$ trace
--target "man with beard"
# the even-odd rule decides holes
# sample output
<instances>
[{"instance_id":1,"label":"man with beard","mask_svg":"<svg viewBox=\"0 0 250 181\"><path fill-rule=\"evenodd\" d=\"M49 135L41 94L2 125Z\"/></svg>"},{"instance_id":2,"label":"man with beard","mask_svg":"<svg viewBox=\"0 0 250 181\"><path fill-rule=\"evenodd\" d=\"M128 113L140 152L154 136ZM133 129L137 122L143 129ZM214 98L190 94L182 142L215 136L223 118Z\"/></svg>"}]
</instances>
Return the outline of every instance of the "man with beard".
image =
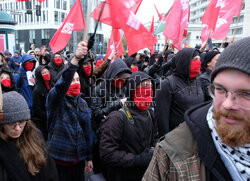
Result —
<instances>
[{"instance_id":1,"label":"man with beard","mask_svg":"<svg viewBox=\"0 0 250 181\"><path fill-rule=\"evenodd\" d=\"M226 181L233 180L237 181L242 180L246 181L250 180L250 50L250 36L232 44L223 51L220 56L211 75L211 80L210 93L213 98L213 103L204 103L191 108L185 112L185 122L181 124L171 132L165 135L157 145L155 149L153 157L147 171L145 172L143 180L215 180Z\"/></svg>"}]
</instances>

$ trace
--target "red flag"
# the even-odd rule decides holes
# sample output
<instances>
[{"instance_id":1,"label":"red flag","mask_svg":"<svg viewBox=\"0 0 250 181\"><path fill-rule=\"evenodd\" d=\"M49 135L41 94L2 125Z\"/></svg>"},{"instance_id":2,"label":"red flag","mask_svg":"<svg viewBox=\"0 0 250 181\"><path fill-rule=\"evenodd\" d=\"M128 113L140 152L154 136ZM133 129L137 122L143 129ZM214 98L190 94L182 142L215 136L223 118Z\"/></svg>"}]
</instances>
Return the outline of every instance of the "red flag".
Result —
<instances>
[{"instance_id":1,"label":"red flag","mask_svg":"<svg viewBox=\"0 0 250 181\"><path fill-rule=\"evenodd\" d=\"M166 22L166 25L163 33L168 39L173 41L173 45L179 50L181 49L182 41L184 37L185 33L185 29L187 29L189 18L190 11L189 6L189 1L187 0L175 0L172 7L170 11L166 17L164 21Z\"/></svg>"},{"instance_id":2,"label":"red flag","mask_svg":"<svg viewBox=\"0 0 250 181\"><path fill-rule=\"evenodd\" d=\"M154 5L155 9L158 15L160 21L162 18L162 16L159 12L155 4Z\"/></svg>"},{"instance_id":3,"label":"red flag","mask_svg":"<svg viewBox=\"0 0 250 181\"><path fill-rule=\"evenodd\" d=\"M231 22L234 16L239 16L240 12L242 8L243 0L233 1L235 0L226 0L228 1L224 1L220 4L220 11L218 16L218 20L217 20L215 29L211 32L211 36L209 37L219 40L225 39L229 30ZM206 40L211 29L208 25L204 25L206 26L202 29L201 37L203 43ZM219 2L219 0L218 0L218 4Z\"/></svg>"},{"instance_id":4,"label":"red flag","mask_svg":"<svg viewBox=\"0 0 250 181\"><path fill-rule=\"evenodd\" d=\"M121 39L120 30L118 29L112 29L112 31L109 42L108 47L108 48L105 59L107 59L110 55L113 49L114 51L115 49L116 47L118 57L120 57L124 52L123 44L121 41L120 43ZM117 46L119 42L120 42L119 46L117 48Z\"/></svg>"},{"instance_id":5,"label":"red flag","mask_svg":"<svg viewBox=\"0 0 250 181\"><path fill-rule=\"evenodd\" d=\"M32 0L17 0L17 2L30 1Z\"/></svg>"},{"instance_id":6,"label":"red flag","mask_svg":"<svg viewBox=\"0 0 250 181\"><path fill-rule=\"evenodd\" d=\"M207 7L205 12L202 18L202 24L207 24L210 29L214 30L216 25L219 13L220 12L221 2L223 3L223 1L219 0L211 0L208 6Z\"/></svg>"},{"instance_id":7,"label":"red flag","mask_svg":"<svg viewBox=\"0 0 250 181\"><path fill-rule=\"evenodd\" d=\"M47 0L36 0L41 3Z\"/></svg>"},{"instance_id":8,"label":"red flag","mask_svg":"<svg viewBox=\"0 0 250 181\"><path fill-rule=\"evenodd\" d=\"M97 8L95 8L91 15L97 22L102 9L103 7L103 11L101 16L100 21L101 22L105 24L109 25L116 29L121 29L118 18L117 20L112 22L110 11L110 5L109 1L105 1L107 2L100 2L100 3ZM141 4L142 0L133 0L134 4L131 8L130 6L130 10L136 14Z\"/></svg>"},{"instance_id":9,"label":"red flag","mask_svg":"<svg viewBox=\"0 0 250 181\"><path fill-rule=\"evenodd\" d=\"M119 19L120 24L125 36L127 42L128 50L128 54L131 55L146 47L150 47L155 44L157 40L143 25L136 17L134 13L129 9L134 6L135 3L134 0L109 0L110 4L110 8L111 16L113 22Z\"/></svg>"},{"instance_id":10,"label":"red flag","mask_svg":"<svg viewBox=\"0 0 250 181\"><path fill-rule=\"evenodd\" d=\"M76 0L75 4L73 6L70 11L68 15L63 22L62 26L58 29L51 40L49 44L53 52L54 53L55 53L65 48L69 40L72 33L72 31L76 31L83 30L85 27L85 22L83 13L82 9L81 0Z\"/></svg>"}]
</instances>

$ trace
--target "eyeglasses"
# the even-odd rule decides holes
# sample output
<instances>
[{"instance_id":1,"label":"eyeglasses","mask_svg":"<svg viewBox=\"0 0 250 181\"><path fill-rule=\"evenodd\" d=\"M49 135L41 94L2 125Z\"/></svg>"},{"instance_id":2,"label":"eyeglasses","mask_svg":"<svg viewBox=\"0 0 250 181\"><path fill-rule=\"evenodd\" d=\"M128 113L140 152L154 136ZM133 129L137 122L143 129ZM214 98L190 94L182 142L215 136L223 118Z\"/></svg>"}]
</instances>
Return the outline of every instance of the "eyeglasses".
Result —
<instances>
[{"instance_id":1,"label":"eyeglasses","mask_svg":"<svg viewBox=\"0 0 250 181\"><path fill-rule=\"evenodd\" d=\"M17 125L21 128L24 128L26 124L27 121L25 120L23 121L12 123L6 124L6 126L12 129L15 129Z\"/></svg>"},{"instance_id":2,"label":"eyeglasses","mask_svg":"<svg viewBox=\"0 0 250 181\"><path fill-rule=\"evenodd\" d=\"M241 107L242 108L246 110L250 110L250 92L242 91L234 91L228 90L222 87L217 85L211 84L208 88L210 96L214 99L224 99L228 97L228 93L230 92L235 103Z\"/></svg>"}]
</instances>

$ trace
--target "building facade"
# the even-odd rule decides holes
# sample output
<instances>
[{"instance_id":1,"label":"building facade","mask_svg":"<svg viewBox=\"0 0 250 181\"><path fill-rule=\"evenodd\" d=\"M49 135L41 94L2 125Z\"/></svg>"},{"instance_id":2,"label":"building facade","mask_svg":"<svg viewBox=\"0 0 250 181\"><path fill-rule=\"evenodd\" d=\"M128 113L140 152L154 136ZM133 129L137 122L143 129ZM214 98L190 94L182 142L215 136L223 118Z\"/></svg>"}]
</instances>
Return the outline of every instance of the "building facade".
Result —
<instances>
[{"instance_id":1,"label":"building facade","mask_svg":"<svg viewBox=\"0 0 250 181\"><path fill-rule=\"evenodd\" d=\"M202 24L201 20L204 13L210 1L206 0L191 0L189 1L190 9L190 18L189 22L187 38L183 41L193 47L197 45L201 45L201 36ZM226 40L214 40L213 38L213 46L220 47L221 43L226 44L227 44L231 41L235 33L235 40L240 39L244 37L250 36L250 2L249 0L245 0L238 20L238 17L234 17L231 23L227 38Z\"/></svg>"},{"instance_id":2,"label":"building facade","mask_svg":"<svg viewBox=\"0 0 250 181\"><path fill-rule=\"evenodd\" d=\"M34 43L35 47L40 47L45 44L50 50L49 43L57 29L62 25L62 24L76 0L47 0L41 3L36 0L18 2L15 0L0 0L0 11L4 11L10 13L16 23L15 30L15 41L16 49L19 50L21 49L26 52L31 49L31 47ZM82 38L84 30L73 33L69 42L65 49L72 51L75 49L76 45ZM100 0L81 0L84 15L86 20L88 4L92 1L94 7ZM93 32L93 27L94 23L92 21L90 24L89 33ZM97 35L99 41L101 36ZM101 33L100 27L98 32Z\"/></svg>"}]
</instances>

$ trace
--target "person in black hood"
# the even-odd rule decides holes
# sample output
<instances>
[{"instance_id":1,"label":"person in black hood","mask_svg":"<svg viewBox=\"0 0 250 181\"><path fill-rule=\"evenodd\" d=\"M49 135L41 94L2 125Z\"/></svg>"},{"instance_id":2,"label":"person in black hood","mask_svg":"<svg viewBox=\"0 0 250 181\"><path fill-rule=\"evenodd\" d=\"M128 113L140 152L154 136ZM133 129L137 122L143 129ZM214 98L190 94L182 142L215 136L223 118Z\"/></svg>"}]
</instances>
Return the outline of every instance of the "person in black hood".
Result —
<instances>
[{"instance_id":1,"label":"person in black hood","mask_svg":"<svg viewBox=\"0 0 250 181\"><path fill-rule=\"evenodd\" d=\"M134 58L130 56L130 57L125 58L124 61L129 68L130 68L133 73L138 71L137 60Z\"/></svg>"},{"instance_id":2,"label":"person in black hood","mask_svg":"<svg viewBox=\"0 0 250 181\"><path fill-rule=\"evenodd\" d=\"M17 91L15 80L13 75L12 72L11 73L8 69L4 69L4 68L0 70L0 77L2 89L3 92Z\"/></svg>"},{"instance_id":3,"label":"person in black hood","mask_svg":"<svg viewBox=\"0 0 250 181\"><path fill-rule=\"evenodd\" d=\"M41 65L37 67L35 72L36 80L36 85L33 91L33 115L32 120L41 131L45 140L47 141L48 134L47 125L46 104L46 99L49 92L52 86L52 82L50 78L50 74L48 66Z\"/></svg>"},{"instance_id":4,"label":"person in black hood","mask_svg":"<svg viewBox=\"0 0 250 181\"><path fill-rule=\"evenodd\" d=\"M124 61L120 59L116 59L110 64L106 73L103 81L95 87L92 93L91 100L91 107L93 114L92 125L95 132L97 133L100 127L101 120L105 118L110 112L120 109L126 100L125 96L127 88L126 84L126 80L130 75L132 73L131 71L124 62ZM94 165L94 171L95 173L100 172L100 167L97 167L100 165L99 156L98 139L97 142L93 149L94 149L94 157L93 161Z\"/></svg>"},{"instance_id":5,"label":"person in black hood","mask_svg":"<svg viewBox=\"0 0 250 181\"><path fill-rule=\"evenodd\" d=\"M205 71L199 76L199 81L200 79L202 89L204 94L204 97L205 101L208 101L212 99L212 98L209 93L208 88L208 87L211 83L210 81L210 77L218 58L219 58L220 54L220 52L216 51L210 51L206 53L203 64L204 68Z\"/></svg>"},{"instance_id":6,"label":"person in black hood","mask_svg":"<svg viewBox=\"0 0 250 181\"><path fill-rule=\"evenodd\" d=\"M64 64L62 60L61 54L57 52L57 53L54 54L52 58L50 64L49 62L48 66L50 70L51 78L53 84L54 86L59 77L58 75L60 71L61 72L63 70L64 66Z\"/></svg>"},{"instance_id":7,"label":"person in black hood","mask_svg":"<svg viewBox=\"0 0 250 181\"><path fill-rule=\"evenodd\" d=\"M40 56L39 61L39 65L48 65L49 64L51 59L51 55L49 54L45 54L44 56Z\"/></svg>"},{"instance_id":8,"label":"person in black hood","mask_svg":"<svg viewBox=\"0 0 250 181\"><path fill-rule=\"evenodd\" d=\"M191 106L200 103L204 101L204 97L199 80L196 79L200 71L200 66L201 66L199 53L196 49L190 48L184 48L176 54L172 61L173 71L172 75L167 77L167 79L161 83L156 94L156 105L155 114L159 129L159 135L162 136L176 127L183 121L184 112Z\"/></svg>"},{"instance_id":9,"label":"person in black hood","mask_svg":"<svg viewBox=\"0 0 250 181\"><path fill-rule=\"evenodd\" d=\"M141 179L151 159L157 135L157 128L154 119L153 112L149 107L153 99L154 93L154 84L150 76L143 72L138 71L138 72L132 74L128 82L127 96L128 96L127 100L122 108L118 111L111 112L105 120L101 128L100 155L104 165L104 175L108 181L115 181L119 180L123 181L137 181Z\"/></svg>"}]
</instances>

